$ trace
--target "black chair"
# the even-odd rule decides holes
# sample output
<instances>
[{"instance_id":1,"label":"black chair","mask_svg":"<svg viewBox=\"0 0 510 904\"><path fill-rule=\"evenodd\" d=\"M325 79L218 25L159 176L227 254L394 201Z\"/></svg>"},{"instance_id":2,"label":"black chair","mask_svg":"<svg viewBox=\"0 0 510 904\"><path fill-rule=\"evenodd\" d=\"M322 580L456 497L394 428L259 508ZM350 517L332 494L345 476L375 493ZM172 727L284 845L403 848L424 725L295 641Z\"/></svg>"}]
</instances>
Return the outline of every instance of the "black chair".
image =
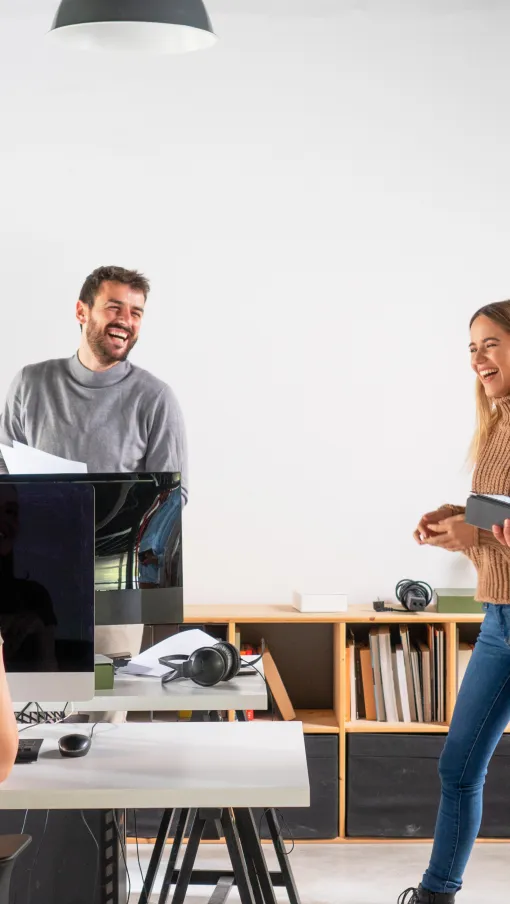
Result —
<instances>
[{"instance_id":1,"label":"black chair","mask_svg":"<svg viewBox=\"0 0 510 904\"><path fill-rule=\"evenodd\" d=\"M18 857L30 844L32 840L31 836L27 835L0 835L0 904L9 904L10 896L10 883L12 871Z\"/></svg>"}]
</instances>

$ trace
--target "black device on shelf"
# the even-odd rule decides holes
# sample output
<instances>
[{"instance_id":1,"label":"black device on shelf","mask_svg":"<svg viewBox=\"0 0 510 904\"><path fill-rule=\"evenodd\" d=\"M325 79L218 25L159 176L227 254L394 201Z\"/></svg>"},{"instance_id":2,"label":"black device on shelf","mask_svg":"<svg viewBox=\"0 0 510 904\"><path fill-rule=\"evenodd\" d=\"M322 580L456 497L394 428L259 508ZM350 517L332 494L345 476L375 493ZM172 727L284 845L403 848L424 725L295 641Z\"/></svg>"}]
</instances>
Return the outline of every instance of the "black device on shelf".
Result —
<instances>
[{"instance_id":1,"label":"black device on shelf","mask_svg":"<svg viewBox=\"0 0 510 904\"><path fill-rule=\"evenodd\" d=\"M395 593L398 600L406 611L415 612L423 612L432 601L434 596L432 588L425 582L406 579L402 579L398 583L395 589ZM399 612L402 610L391 607L386 607L383 601L378 600L373 603L374 610L378 612Z\"/></svg>"}]
</instances>

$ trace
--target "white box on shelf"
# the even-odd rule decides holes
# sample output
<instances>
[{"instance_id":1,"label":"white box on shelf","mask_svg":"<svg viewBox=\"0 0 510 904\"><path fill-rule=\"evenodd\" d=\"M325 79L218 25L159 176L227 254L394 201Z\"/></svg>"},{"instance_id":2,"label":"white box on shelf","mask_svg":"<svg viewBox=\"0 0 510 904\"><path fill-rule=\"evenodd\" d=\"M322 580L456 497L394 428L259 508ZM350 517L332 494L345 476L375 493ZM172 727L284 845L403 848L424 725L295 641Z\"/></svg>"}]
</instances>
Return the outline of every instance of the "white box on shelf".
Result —
<instances>
[{"instance_id":1,"label":"white box on shelf","mask_svg":"<svg viewBox=\"0 0 510 904\"><path fill-rule=\"evenodd\" d=\"M333 593L323 594L294 592L293 599L293 607L302 612L306 612L329 613L346 611L348 607L347 596L343 594Z\"/></svg>"}]
</instances>

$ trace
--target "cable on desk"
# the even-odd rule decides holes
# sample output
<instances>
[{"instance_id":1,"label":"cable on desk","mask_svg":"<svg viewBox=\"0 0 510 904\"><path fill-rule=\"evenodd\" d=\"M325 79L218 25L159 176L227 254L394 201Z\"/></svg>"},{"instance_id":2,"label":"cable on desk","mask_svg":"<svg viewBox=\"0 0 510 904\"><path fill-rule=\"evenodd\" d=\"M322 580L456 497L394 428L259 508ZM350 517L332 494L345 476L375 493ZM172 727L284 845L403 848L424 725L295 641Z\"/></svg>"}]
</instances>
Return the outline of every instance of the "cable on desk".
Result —
<instances>
[{"instance_id":1,"label":"cable on desk","mask_svg":"<svg viewBox=\"0 0 510 904\"><path fill-rule=\"evenodd\" d=\"M47 810L43 830L39 844L33 861L31 867L27 871L29 875L28 889L27 894L27 904L30 904L31 896L31 890L32 876L39 857L43 841L47 830L49 819L49 810Z\"/></svg>"},{"instance_id":2,"label":"cable on desk","mask_svg":"<svg viewBox=\"0 0 510 904\"><path fill-rule=\"evenodd\" d=\"M36 713L32 714L27 711L32 703L27 703L23 709L18 713L16 713L16 721L22 724L26 723L26 727L33 727L42 724L55 724L64 721L67 716L66 712L69 702L65 703L61 718L54 718L54 714L44 711L39 703L35 701L33 703L36 709ZM36 718L32 718L35 714Z\"/></svg>"},{"instance_id":3,"label":"cable on desk","mask_svg":"<svg viewBox=\"0 0 510 904\"><path fill-rule=\"evenodd\" d=\"M66 708L70 704L66 703L64 709L62 718L55 720L51 719L43 721L31 722L22 728L18 729L18 734L22 734L21 733L32 728L36 728L42 725L54 725L63 723L67 719L70 714L66 714ZM39 706L38 704L35 705Z\"/></svg>"},{"instance_id":4,"label":"cable on desk","mask_svg":"<svg viewBox=\"0 0 510 904\"><path fill-rule=\"evenodd\" d=\"M94 885L94 889L92 901L92 904L96 904L97 892L98 881L99 877L100 865L100 849L99 844L90 826L87 821L83 810L80 810L81 818L87 829L87 830L91 837L97 850L96 869L95 874Z\"/></svg>"},{"instance_id":5,"label":"cable on desk","mask_svg":"<svg viewBox=\"0 0 510 904\"><path fill-rule=\"evenodd\" d=\"M292 834L286 821L283 815L279 809L275 809L275 813L278 813L282 821L286 826L288 831L288 835L291 840L292 844L290 851L283 850L283 853L288 857L293 851L295 847L295 842L293 838ZM261 831L262 821L266 815L269 810L275 808L265 808L260 818L259 825L259 837L261 840ZM283 844L283 836L280 827L279 829L279 837Z\"/></svg>"},{"instance_id":6,"label":"cable on desk","mask_svg":"<svg viewBox=\"0 0 510 904\"><path fill-rule=\"evenodd\" d=\"M116 815L114 810L112 810L112 815L118 839L121 849L122 856L124 864L126 870L126 874L128 883L128 894L126 904L129 904L131 897L131 881L128 867L127 863L127 859L125 845L121 835L117 820Z\"/></svg>"},{"instance_id":7,"label":"cable on desk","mask_svg":"<svg viewBox=\"0 0 510 904\"><path fill-rule=\"evenodd\" d=\"M146 877L144 877L140 859L139 843L137 827L137 820L136 809L133 810L134 824L135 834L136 850L137 858L140 874L142 881L142 889L148 901L148 895L146 887Z\"/></svg>"}]
</instances>

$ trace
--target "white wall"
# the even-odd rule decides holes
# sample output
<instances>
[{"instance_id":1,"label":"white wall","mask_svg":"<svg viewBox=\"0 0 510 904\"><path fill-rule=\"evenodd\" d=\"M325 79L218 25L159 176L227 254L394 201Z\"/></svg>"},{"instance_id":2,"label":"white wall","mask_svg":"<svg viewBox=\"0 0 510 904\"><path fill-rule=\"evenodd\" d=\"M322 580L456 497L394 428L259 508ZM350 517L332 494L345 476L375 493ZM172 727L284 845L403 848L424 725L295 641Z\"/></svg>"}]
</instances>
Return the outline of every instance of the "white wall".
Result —
<instances>
[{"instance_id":1,"label":"white wall","mask_svg":"<svg viewBox=\"0 0 510 904\"><path fill-rule=\"evenodd\" d=\"M426 579L436 586L473 584L472 567L461 557L416 547L410 537L420 514L444 501L464 502L470 477L461 470L475 415L467 351L469 315L480 305L509 296L510 129L508 119L510 13L498 11L500 3L454 4L455 15L421 14L419 3L364 3L364 13L349 8L360 4L300 3L298 16L282 0L266 5L260 15L244 15L250 0L207 2L221 43L211 52L179 59L138 62L52 55L39 39L57 1L0 2L0 122L0 207L1 275L0 394L23 363L73 353L79 337L72 310L83 277L98 264L113 262L144 269L153 280L153 293L135 360L172 384L185 410L190 444L190 503L185 515L185 573L187 602L289 602L294 586L344 591L357 604L391 594L399 577Z\"/></svg>"}]
</instances>

